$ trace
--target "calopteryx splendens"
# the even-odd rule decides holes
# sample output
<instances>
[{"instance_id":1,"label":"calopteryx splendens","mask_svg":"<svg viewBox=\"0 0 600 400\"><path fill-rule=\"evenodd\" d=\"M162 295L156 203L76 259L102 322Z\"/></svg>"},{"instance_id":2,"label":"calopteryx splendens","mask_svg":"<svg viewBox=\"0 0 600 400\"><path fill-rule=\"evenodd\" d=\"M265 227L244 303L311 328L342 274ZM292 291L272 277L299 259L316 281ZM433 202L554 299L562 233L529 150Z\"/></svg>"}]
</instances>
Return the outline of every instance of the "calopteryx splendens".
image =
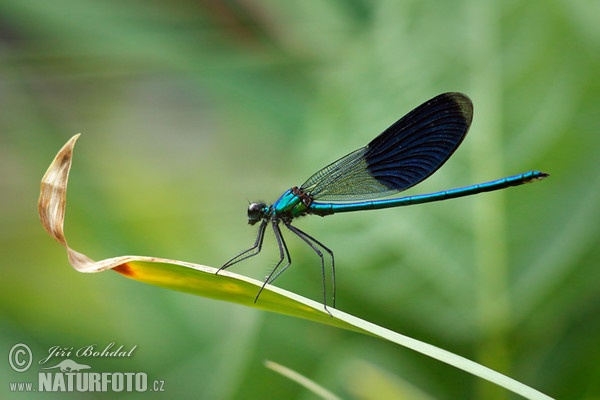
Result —
<instances>
[{"instance_id":1,"label":"calopteryx splendens","mask_svg":"<svg viewBox=\"0 0 600 400\"><path fill-rule=\"evenodd\" d=\"M310 246L320 256L324 306L327 310L327 299L324 251L330 255L332 274L332 303L335 308L335 265L333 252L314 237L291 224L295 218L311 214L326 216L336 213L387 208L438 201L492 191L544 179L548 174L538 171L532 171L484 183L426 194L387 199L379 199L414 186L428 177L444 164L464 139L472 121L473 109L471 100L463 93L445 93L437 96L419 106L396 122L365 146L343 157L315 173L299 187L295 186L288 190L271 206L261 202L251 203L248 208L248 223L252 225L260 222L257 237L253 246L226 262L216 273L261 252L266 226L271 224L279 249L279 261L265 280L255 299L257 300L265 285L272 282L291 265L291 257L279 226L282 222L287 228Z\"/></svg>"}]
</instances>

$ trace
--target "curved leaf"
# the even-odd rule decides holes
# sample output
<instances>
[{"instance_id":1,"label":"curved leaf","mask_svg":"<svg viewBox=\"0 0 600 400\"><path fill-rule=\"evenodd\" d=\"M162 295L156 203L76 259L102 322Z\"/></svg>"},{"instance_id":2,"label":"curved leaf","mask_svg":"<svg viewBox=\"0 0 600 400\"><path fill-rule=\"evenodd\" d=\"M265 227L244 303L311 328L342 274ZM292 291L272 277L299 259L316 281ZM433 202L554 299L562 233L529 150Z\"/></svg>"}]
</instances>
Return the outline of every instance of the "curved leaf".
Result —
<instances>
[{"instance_id":1,"label":"curved leaf","mask_svg":"<svg viewBox=\"0 0 600 400\"><path fill-rule=\"evenodd\" d=\"M95 261L84 254L70 248L64 234L64 222L67 186L75 142L79 138L79 134L72 137L59 152L43 177L38 205L38 210L42 224L49 234L66 248L70 264L78 271L88 273L112 270L132 279L151 284L200 296L237 303L269 311L301 318L382 338L406 347L456 367L494 383L530 399L550 399L550 397L499 373L447 351L389 330L334 309L328 313L321 304L271 285L266 285L258 302L253 301L263 282L227 271L218 272L215 268L186 262L145 256L124 256Z\"/></svg>"}]
</instances>

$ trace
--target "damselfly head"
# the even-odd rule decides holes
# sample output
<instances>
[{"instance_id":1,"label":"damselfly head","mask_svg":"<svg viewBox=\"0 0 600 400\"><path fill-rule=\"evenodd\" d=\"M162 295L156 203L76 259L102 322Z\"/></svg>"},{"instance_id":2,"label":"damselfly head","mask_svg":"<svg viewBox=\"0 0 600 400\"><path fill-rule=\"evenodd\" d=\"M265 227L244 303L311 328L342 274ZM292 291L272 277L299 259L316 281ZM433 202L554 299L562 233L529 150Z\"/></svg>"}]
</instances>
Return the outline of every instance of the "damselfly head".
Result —
<instances>
[{"instance_id":1,"label":"damselfly head","mask_svg":"<svg viewBox=\"0 0 600 400\"><path fill-rule=\"evenodd\" d=\"M258 203L251 203L248 208L248 224L253 225L264 217L267 209L268 209L265 203L260 202Z\"/></svg>"}]
</instances>

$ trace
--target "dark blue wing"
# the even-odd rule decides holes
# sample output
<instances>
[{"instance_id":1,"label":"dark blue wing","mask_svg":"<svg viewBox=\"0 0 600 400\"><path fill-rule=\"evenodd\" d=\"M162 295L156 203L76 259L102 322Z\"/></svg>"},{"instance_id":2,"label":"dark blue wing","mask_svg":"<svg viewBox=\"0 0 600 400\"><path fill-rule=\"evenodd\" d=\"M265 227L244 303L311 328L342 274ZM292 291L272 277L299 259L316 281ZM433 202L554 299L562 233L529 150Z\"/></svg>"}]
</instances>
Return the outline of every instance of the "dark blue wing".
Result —
<instances>
[{"instance_id":1,"label":"dark blue wing","mask_svg":"<svg viewBox=\"0 0 600 400\"><path fill-rule=\"evenodd\" d=\"M322 169L309 178L302 186L303 190L316 200L337 201L347 201L383 197L406 189L424 180L439 168L456 150L465 136L471 123L473 111L472 103L466 95L459 93L445 93L435 97L416 108L389 127L366 146L353 152Z\"/></svg>"}]
</instances>

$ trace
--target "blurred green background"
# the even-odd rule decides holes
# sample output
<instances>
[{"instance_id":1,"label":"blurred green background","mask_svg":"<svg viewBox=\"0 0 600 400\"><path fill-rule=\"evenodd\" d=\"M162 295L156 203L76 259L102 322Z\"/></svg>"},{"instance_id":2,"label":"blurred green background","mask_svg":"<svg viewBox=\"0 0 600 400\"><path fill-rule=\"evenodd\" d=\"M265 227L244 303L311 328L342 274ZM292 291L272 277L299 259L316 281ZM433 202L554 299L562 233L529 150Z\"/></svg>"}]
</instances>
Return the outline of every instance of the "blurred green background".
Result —
<instances>
[{"instance_id":1,"label":"blurred green background","mask_svg":"<svg viewBox=\"0 0 600 400\"><path fill-rule=\"evenodd\" d=\"M76 348L92 344L138 346L132 359L90 359L95 371L143 371L165 382L165 393L79 394L77 398L116 398L313 399L313 394L262 366L267 358L300 372L345 398L509 399L517 396L436 361L379 340L304 321L144 285L110 272L89 275L77 273L68 265L64 250L41 229L36 210L40 178L60 147L75 133L81 132L70 180L66 232L72 246L97 260L127 254L150 255L218 266L254 241L256 228L246 225L247 201L272 201L292 185L298 185L319 168L361 146L418 104L444 91L465 91L476 105L473 126L463 145L439 172L409 193L422 193L485 181L538 168L552 175L541 183L437 204L299 220L297 225L328 245L337 255L338 309L470 358L557 398L600 398L600 227L600 134L600 2L594 1L329 1L202 1L142 2L1 0L0 5L0 212L1 224L0 339L2 351L0 398L25 398L29 395L9 393L8 382L37 380L38 365L20 375L9 368L5 358L14 343L27 343L38 361L52 345ZM320 271L317 256L298 239L287 236L295 264L276 281L279 286L321 301ZM278 258L271 234L262 254L233 270L261 279ZM68 398L59 392L43 398Z\"/></svg>"}]
</instances>

